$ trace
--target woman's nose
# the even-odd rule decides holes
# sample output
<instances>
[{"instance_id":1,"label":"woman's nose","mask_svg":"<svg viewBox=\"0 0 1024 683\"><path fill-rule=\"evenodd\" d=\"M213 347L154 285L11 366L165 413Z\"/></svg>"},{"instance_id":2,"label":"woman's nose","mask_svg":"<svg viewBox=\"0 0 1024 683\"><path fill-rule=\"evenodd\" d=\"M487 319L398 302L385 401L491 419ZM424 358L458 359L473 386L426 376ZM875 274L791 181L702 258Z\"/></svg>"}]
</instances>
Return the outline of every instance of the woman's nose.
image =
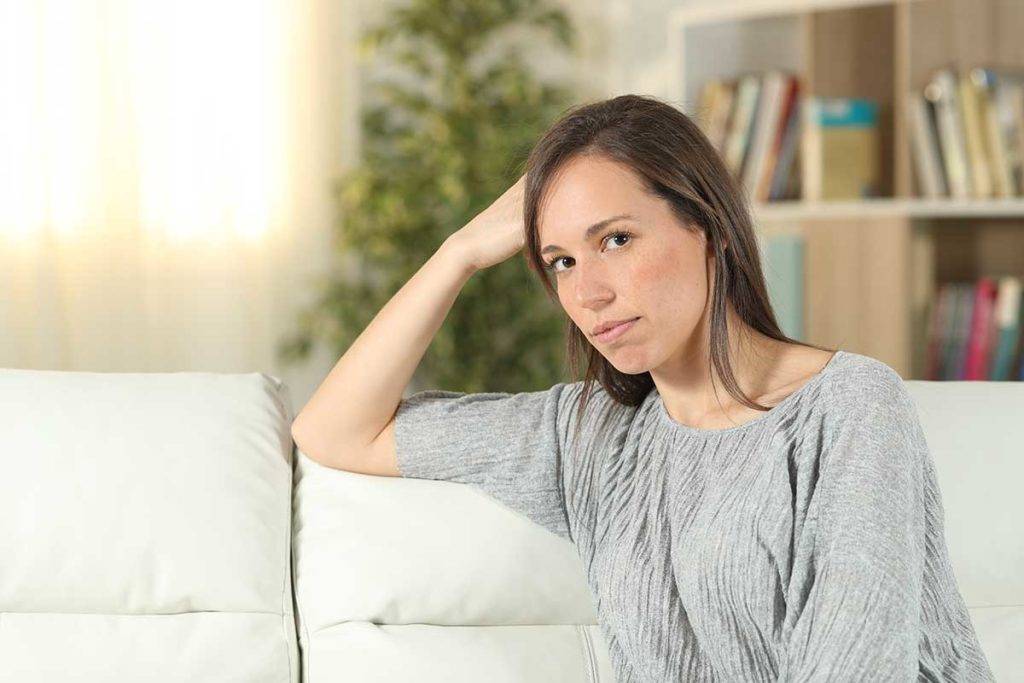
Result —
<instances>
[{"instance_id":1,"label":"woman's nose","mask_svg":"<svg viewBox=\"0 0 1024 683\"><path fill-rule=\"evenodd\" d=\"M602 306L615 297L606 280L606 274L600 265L595 266L592 264L577 270L574 286L577 304L583 307L593 308Z\"/></svg>"}]
</instances>

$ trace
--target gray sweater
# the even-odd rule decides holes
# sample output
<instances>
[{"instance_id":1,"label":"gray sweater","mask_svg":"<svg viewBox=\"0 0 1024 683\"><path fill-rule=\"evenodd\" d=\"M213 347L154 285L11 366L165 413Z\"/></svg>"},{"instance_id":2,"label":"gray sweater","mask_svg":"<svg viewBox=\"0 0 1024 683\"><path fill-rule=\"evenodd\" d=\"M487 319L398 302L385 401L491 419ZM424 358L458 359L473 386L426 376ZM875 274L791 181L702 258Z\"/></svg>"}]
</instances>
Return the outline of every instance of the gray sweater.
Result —
<instances>
[{"instance_id":1,"label":"gray sweater","mask_svg":"<svg viewBox=\"0 0 1024 683\"><path fill-rule=\"evenodd\" d=\"M397 464L402 476L467 483L574 544L582 559L617 681L989 681L993 678L954 577L944 536L944 513L934 468L916 410L901 377L884 362L841 349L817 375L756 419L727 429L697 429L670 418L655 387L638 408L616 404L598 384L588 404L578 442L572 440L582 382L562 383L538 392L470 394L439 390L421 391L401 401L396 419Z\"/></svg>"}]
</instances>

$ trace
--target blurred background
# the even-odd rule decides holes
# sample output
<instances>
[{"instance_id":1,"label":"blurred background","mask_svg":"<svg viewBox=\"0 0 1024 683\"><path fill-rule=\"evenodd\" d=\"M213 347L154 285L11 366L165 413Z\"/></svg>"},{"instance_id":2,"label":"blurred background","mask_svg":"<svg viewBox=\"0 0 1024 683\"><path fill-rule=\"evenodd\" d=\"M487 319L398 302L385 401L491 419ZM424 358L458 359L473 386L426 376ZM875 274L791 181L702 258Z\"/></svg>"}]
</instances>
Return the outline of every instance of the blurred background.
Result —
<instances>
[{"instance_id":1,"label":"blurred background","mask_svg":"<svg viewBox=\"0 0 1024 683\"><path fill-rule=\"evenodd\" d=\"M429 0L75 1L21 0L0 7L0 367L107 372L265 372L284 379L300 407L375 313L445 240L518 179L532 142L569 106L628 92L660 97L695 118L742 182L754 213L772 301L784 331L795 337L878 357L907 379L1024 381L1020 327L1024 248L1024 5L1016 0L590 0ZM471 277L406 392L431 387L468 391L540 390L565 379L562 315L518 257Z\"/></svg>"}]
</instances>

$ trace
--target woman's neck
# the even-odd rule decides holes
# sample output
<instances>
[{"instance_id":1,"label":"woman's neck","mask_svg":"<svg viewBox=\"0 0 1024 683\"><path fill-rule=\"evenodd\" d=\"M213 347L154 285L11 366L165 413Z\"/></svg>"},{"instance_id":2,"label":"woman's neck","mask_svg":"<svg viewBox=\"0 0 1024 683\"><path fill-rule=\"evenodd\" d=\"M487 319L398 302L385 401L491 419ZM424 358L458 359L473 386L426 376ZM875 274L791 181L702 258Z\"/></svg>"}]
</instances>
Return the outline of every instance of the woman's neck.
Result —
<instances>
[{"instance_id":1,"label":"woman's neck","mask_svg":"<svg viewBox=\"0 0 1024 683\"><path fill-rule=\"evenodd\" d=\"M709 334L704 334L704 343L681 348L678 357L650 372L668 413L680 422L693 425L700 423L734 419L734 414L754 410L743 405L727 391L723 380L717 373L711 360ZM728 327L729 356L732 372L742 392L755 401L761 403L781 394L776 403L788 393L784 390L805 376L804 363L794 361L793 351L802 348L793 344L773 339L749 327L730 311Z\"/></svg>"}]
</instances>

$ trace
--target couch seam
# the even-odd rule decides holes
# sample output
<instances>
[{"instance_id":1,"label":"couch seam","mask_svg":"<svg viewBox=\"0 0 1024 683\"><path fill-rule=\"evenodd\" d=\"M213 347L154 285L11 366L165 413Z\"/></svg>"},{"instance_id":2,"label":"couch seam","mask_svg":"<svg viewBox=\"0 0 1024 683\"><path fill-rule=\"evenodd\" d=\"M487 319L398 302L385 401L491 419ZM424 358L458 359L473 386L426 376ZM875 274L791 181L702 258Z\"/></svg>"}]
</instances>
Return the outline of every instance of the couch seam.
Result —
<instances>
[{"instance_id":1,"label":"couch seam","mask_svg":"<svg viewBox=\"0 0 1024 683\"><path fill-rule=\"evenodd\" d=\"M286 498L287 509L285 529L286 573L283 581L281 606L282 612L282 636L284 637L288 662L287 680L291 683L295 683L292 678L290 642L285 628L290 628L298 651L298 635L295 628L296 615L292 613L292 622L290 626L285 623L288 611L286 607L285 600L292 602L292 596L288 591L288 584L292 583L292 591L294 591L294 581L292 577L292 549L293 505L294 471L296 457L295 450L295 445L290 436L290 430L286 430L291 452L289 456L289 479L288 494ZM297 675L301 680L301 671L297 671ZM287 410L284 415L287 417Z\"/></svg>"},{"instance_id":2,"label":"couch seam","mask_svg":"<svg viewBox=\"0 0 1024 683\"><path fill-rule=\"evenodd\" d=\"M290 683L297 683L291 678L292 664L290 646L287 631L287 612L285 599L292 600L287 590L292 570L291 562L292 558L291 548L295 454L295 445L290 435L290 413L281 396L283 380L264 373L257 373L272 384L271 395L286 424L286 432L290 452L285 459L289 469L289 480L285 529L286 573L282 581L281 596L279 600L281 623L281 633L284 643L287 663L286 680ZM296 638L294 621L296 616L293 613L291 629ZM301 679L301 670L298 675Z\"/></svg>"},{"instance_id":3,"label":"couch seam","mask_svg":"<svg viewBox=\"0 0 1024 683\"><path fill-rule=\"evenodd\" d=\"M290 596L284 596L287 592L288 580L291 570L291 491L289 486L289 494L288 498L289 510L286 527L287 531L286 543L287 573L282 583L281 616L281 632L284 643L287 661L287 668L285 680L293 683L291 675L291 658L290 645L286 630L287 612L283 598L287 597L290 601ZM294 632L294 614L293 619L292 629Z\"/></svg>"},{"instance_id":4,"label":"couch seam","mask_svg":"<svg viewBox=\"0 0 1024 683\"><path fill-rule=\"evenodd\" d=\"M215 613L220 614L262 614L276 616L281 616L281 611L265 610L212 609L206 610L186 610L178 612L100 612L96 611L86 612L39 610L7 610L3 613L12 614L87 615L108 616L140 617L161 616L179 616L193 614Z\"/></svg>"},{"instance_id":5,"label":"couch seam","mask_svg":"<svg viewBox=\"0 0 1024 683\"><path fill-rule=\"evenodd\" d=\"M291 555L289 567L291 574L295 624L297 640L301 640L298 630L299 624L305 634L306 648L304 652L301 643L297 641L297 649L299 653L300 681L312 680L311 671L311 661L312 643L307 621L302 614L301 603L298 587L297 567L294 561L294 555ZM300 464L300 457L297 447L293 443L292 480L292 487L289 495L291 516L289 522L289 545L290 553L294 542L293 534L295 511L294 488L294 481L296 472Z\"/></svg>"},{"instance_id":6,"label":"couch seam","mask_svg":"<svg viewBox=\"0 0 1024 683\"><path fill-rule=\"evenodd\" d=\"M316 633L345 624L355 623L360 624L373 624L377 626L428 626L446 628L495 628L528 627L547 627L572 626L578 630L581 624L577 622L561 623L552 623L548 622L536 623L471 624L443 624L427 622L406 622L398 623L392 622L380 623L365 619L345 619L319 627L313 632Z\"/></svg>"},{"instance_id":7,"label":"couch seam","mask_svg":"<svg viewBox=\"0 0 1024 683\"><path fill-rule=\"evenodd\" d=\"M287 613L285 598L291 601L291 595L286 595L291 571L291 536L292 520L291 509L292 505L291 482L292 476L289 477L288 513L286 520L286 539L285 543L286 555L286 573L282 581L282 586L280 604L281 610L280 614L282 623L281 634L284 641L287 663L286 681L293 683L291 676L291 659L290 644L286 630ZM294 632L294 614L291 628Z\"/></svg>"},{"instance_id":8,"label":"couch seam","mask_svg":"<svg viewBox=\"0 0 1024 683\"><path fill-rule=\"evenodd\" d=\"M291 680L292 664L290 646L287 629L291 629L292 636L296 639L296 649L299 650L298 635L296 628L297 610L297 601L293 600L295 584L292 560L292 538L294 507L293 497L297 456L294 442L290 434L290 426L294 417L282 394L286 391L283 379L262 373L265 378L270 379L274 389L271 393L286 424L286 433L290 451L288 455L289 479L285 533L285 544L287 564L287 571L282 586L282 597L280 601L282 625L282 637L284 638L288 669L286 679L291 683L298 683ZM291 625L287 623L288 609L285 600L293 605ZM301 653L297 673L299 680L302 680ZM291 582L291 594L287 589Z\"/></svg>"},{"instance_id":9,"label":"couch seam","mask_svg":"<svg viewBox=\"0 0 1024 683\"><path fill-rule=\"evenodd\" d=\"M305 634L306 648L303 652L302 644L297 641L297 648L299 653L300 681L311 680L311 656L312 644L306 619L302 616L301 601L299 597L296 567L294 560L294 555L292 555L289 567L291 573L295 624L297 629L300 623L302 630ZM289 529L293 530L295 507L294 500L291 501L292 518ZM293 466L293 474L298 465L298 453ZM300 634L296 630L296 638L300 639Z\"/></svg>"}]
</instances>

